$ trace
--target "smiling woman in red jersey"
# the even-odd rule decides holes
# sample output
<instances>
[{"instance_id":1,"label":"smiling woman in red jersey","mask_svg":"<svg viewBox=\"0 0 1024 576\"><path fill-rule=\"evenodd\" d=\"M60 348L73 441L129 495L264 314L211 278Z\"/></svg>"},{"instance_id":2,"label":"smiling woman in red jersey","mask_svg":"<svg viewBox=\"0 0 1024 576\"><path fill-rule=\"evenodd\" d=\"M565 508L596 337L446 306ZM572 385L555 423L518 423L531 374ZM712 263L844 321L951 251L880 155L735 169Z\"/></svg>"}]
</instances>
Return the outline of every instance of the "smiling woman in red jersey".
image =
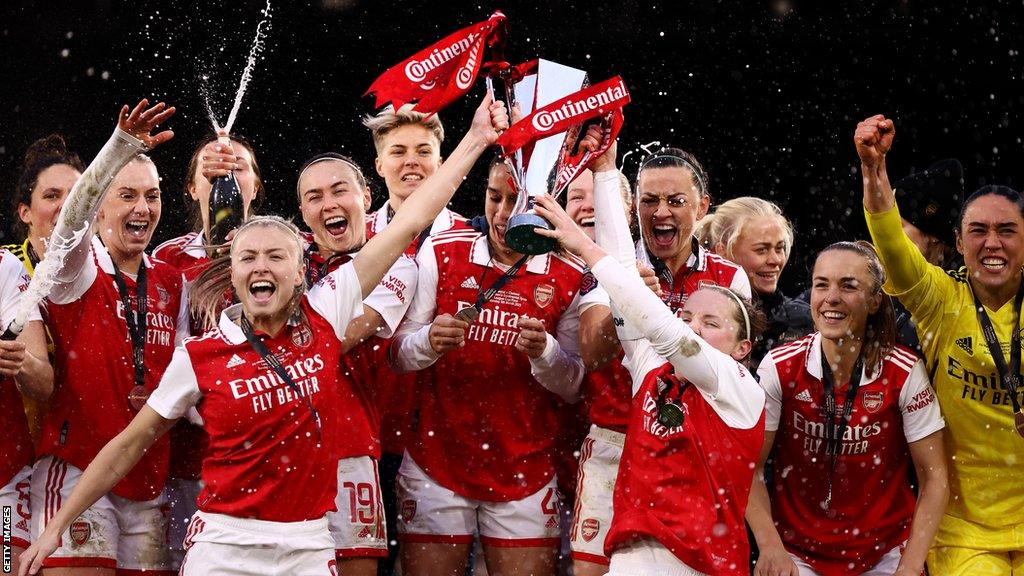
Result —
<instances>
[{"instance_id":1,"label":"smiling woman in red jersey","mask_svg":"<svg viewBox=\"0 0 1024 576\"><path fill-rule=\"evenodd\" d=\"M819 253L812 273L811 310L817 332L770 351L757 371L768 398L766 437L746 517L761 549L755 575L813 576L880 575L920 575L948 498L947 476L942 439L944 423L923 365L909 349L895 344L895 321L890 300L882 292L884 274L878 258L868 245L841 241ZM774 458L774 476L771 491L766 488L762 465L770 455ZM913 463L921 487L917 499L910 485L909 469Z\"/></svg>"},{"instance_id":2,"label":"smiling woman in red jersey","mask_svg":"<svg viewBox=\"0 0 1024 576\"><path fill-rule=\"evenodd\" d=\"M418 371L421 394L419 422L399 472L399 524L403 572L410 574L462 574L475 532L479 533L488 565L499 574L516 567L526 573L553 574L560 532L554 464L559 402L575 399L584 370L577 349L579 291L583 268L579 261L553 254L525 258L505 245L504 235L516 198L506 165L495 160L490 167L485 200L486 233L473 230L454 230L429 237L418 254L419 276L416 294L392 346L392 364L400 371ZM500 373L500 386L493 379Z\"/></svg>"},{"instance_id":3,"label":"smiling woman in red jersey","mask_svg":"<svg viewBox=\"0 0 1024 576\"><path fill-rule=\"evenodd\" d=\"M193 282L211 261L208 237L209 223L209 205L212 181L216 178L234 174L242 196L245 214L249 214L262 203L265 192L254 149L244 138L233 135L228 145L219 142L216 135L211 134L202 140L195 148L186 171L184 197L187 203L192 231L184 235L167 241L154 249L153 256L175 267L183 273L187 282ZM183 419L170 431L170 463L165 493L170 508L168 536L171 568L177 570L184 556L183 541L189 520L196 509L196 502L201 486L199 478L203 451L208 440L201 427ZM189 327L191 335L199 335L203 331L194 317Z\"/></svg>"},{"instance_id":4,"label":"smiling woman in red jersey","mask_svg":"<svg viewBox=\"0 0 1024 576\"><path fill-rule=\"evenodd\" d=\"M59 501L70 493L83 470L107 441L114 437L134 416L165 370L176 342L183 336L187 309L182 297L182 275L170 266L143 255L162 214L157 167L142 153L173 137L168 130L151 136L149 132L175 112L161 103L150 108L144 99L133 110L123 107L114 133L75 186L81 200L62 208L62 222L86 220L81 198L102 198L97 207L95 233L87 229L64 232L76 234L46 302L46 323L55 346L54 364L57 380L49 409L44 418L41 444L33 475L33 534L37 536L49 523ZM167 571L162 491L167 469L166 443L156 445L133 474L112 486L63 534L61 547L46 564L65 573L113 574L115 569Z\"/></svg>"},{"instance_id":5,"label":"smiling woman in red jersey","mask_svg":"<svg viewBox=\"0 0 1024 576\"><path fill-rule=\"evenodd\" d=\"M345 432L336 386L345 327L362 312L362 295L371 291L420 230L442 209L474 162L508 124L503 105L486 98L475 113L472 127L446 164L396 216L390 228L367 243L359 257L343 265L305 292L303 243L296 227L277 217L256 217L240 227L230 244L229 255L210 265L193 286L193 309L209 322L219 316L217 328L178 347L161 383L128 426L99 452L34 545L22 555L23 571L35 572L60 543L63 530L132 469L179 419L195 407L211 438L203 463L204 488L186 540L186 556L180 572L185 575L294 573L335 574L334 548L324 514L333 509L337 483L337 438ZM240 303L218 314L226 288L230 287Z\"/></svg>"}]
</instances>

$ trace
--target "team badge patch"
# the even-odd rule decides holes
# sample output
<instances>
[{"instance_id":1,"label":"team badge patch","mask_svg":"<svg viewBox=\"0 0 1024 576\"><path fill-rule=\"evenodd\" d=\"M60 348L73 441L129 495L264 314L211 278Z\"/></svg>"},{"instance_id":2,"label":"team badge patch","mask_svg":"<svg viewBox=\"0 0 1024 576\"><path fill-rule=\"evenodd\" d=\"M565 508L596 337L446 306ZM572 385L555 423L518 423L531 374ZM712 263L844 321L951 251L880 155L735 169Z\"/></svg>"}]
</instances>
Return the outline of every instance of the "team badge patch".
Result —
<instances>
[{"instance_id":1,"label":"team badge patch","mask_svg":"<svg viewBox=\"0 0 1024 576\"><path fill-rule=\"evenodd\" d=\"M550 304L553 300L554 294L554 286L544 284L540 284L535 287L534 292L535 303L540 307L543 308Z\"/></svg>"},{"instance_id":2,"label":"team badge patch","mask_svg":"<svg viewBox=\"0 0 1024 576\"><path fill-rule=\"evenodd\" d=\"M865 392L862 398L862 404L866 411L870 413L875 413L881 408L884 398L884 392L878 391L872 392Z\"/></svg>"},{"instance_id":3,"label":"team badge patch","mask_svg":"<svg viewBox=\"0 0 1024 576\"><path fill-rule=\"evenodd\" d=\"M70 537L73 543L78 546L84 545L89 539L91 535L91 525L88 521L77 520L70 525L69 530Z\"/></svg>"},{"instance_id":4,"label":"team badge patch","mask_svg":"<svg viewBox=\"0 0 1024 576\"><path fill-rule=\"evenodd\" d=\"M158 302L160 308L165 308L170 300L170 296L168 292L163 286L157 285L156 288L158 295Z\"/></svg>"},{"instance_id":5,"label":"team badge patch","mask_svg":"<svg viewBox=\"0 0 1024 576\"><path fill-rule=\"evenodd\" d=\"M415 500L405 500L402 505L401 514L403 521L407 523L411 522L414 518L417 510L417 505Z\"/></svg>"},{"instance_id":6,"label":"team badge patch","mask_svg":"<svg viewBox=\"0 0 1024 576\"><path fill-rule=\"evenodd\" d=\"M596 537L600 529L600 521L595 518L587 518L583 520L581 527L581 536L585 542L590 542Z\"/></svg>"},{"instance_id":7,"label":"team badge patch","mask_svg":"<svg viewBox=\"0 0 1024 576\"><path fill-rule=\"evenodd\" d=\"M298 325L292 333L291 338L292 344L300 348L306 348L310 343L312 339L312 334L309 326L304 323Z\"/></svg>"}]
</instances>

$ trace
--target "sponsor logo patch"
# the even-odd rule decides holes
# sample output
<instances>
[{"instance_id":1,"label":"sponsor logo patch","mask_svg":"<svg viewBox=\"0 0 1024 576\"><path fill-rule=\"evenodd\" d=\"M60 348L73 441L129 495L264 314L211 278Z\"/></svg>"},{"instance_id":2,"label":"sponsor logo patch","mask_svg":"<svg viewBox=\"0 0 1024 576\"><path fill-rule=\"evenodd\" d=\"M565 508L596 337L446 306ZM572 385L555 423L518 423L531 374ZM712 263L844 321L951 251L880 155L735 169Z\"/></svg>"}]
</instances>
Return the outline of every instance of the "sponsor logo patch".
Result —
<instances>
[{"instance_id":1,"label":"sponsor logo patch","mask_svg":"<svg viewBox=\"0 0 1024 576\"><path fill-rule=\"evenodd\" d=\"M795 399L804 402L813 402L813 399L806 388L799 393L794 396Z\"/></svg>"},{"instance_id":2,"label":"sponsor logo patch","mask_svg":"<svg viewBox=\"0 0 1024 576\"><path fill-rule=\"evenodd\" d=\"M588 270L581 278L580 290L579 292L581 296L588 294L598 286L598 282L593 273Z\"/></svg>"},{"instance_id":3,"label":"sponsor logo patch","mask_svg":"<svg viewBox=\"0 0 1024 576\"><path fill-rule=\"evenodd\" d=\"M955 340L956 345L967 353L973 356L972 337L968 336Z\"/></svg>"},{"instance_id":4,"label":"sponsor logo patch","mask_svg":"<svg viewBox=\"0 0 1024 576\"><path fill-rule=\"evenodd\" d=\"M233 354L227 363L225 368L231 368L245 364L244 360L236 354Z\"/></svg>"},{"instance_id":5,"label":"sponsor logo patch","mask_svg":"<svg viewBox=\"0 0 1024 576\"><path fill-rule=\"evenodd\" d=\"M585 542L590 542L596 537L600 530L600 521L595 518L587 518L583 520L581 527L581 536Z\"/></svg>"},{"instance_id":6,"label":"sponsor logo patch","mask_svg":"<svg viewBox=\"0 0 1024 576\"><path fill-rule=\"evenodd\" d=\"M476 290L480 288L479 284L474 276L470 276L461 284L461 288Z\"/></svg>"}]
</instances>

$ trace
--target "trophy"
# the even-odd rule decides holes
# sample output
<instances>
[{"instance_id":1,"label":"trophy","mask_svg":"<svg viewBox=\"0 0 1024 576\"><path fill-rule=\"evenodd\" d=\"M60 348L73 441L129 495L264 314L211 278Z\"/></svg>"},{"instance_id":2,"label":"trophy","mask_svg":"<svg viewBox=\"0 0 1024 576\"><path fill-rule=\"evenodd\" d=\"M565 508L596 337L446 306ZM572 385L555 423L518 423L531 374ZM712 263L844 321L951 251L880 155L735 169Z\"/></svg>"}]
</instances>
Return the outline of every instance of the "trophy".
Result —
<instances>
[{"instance_id":1,"label":"trophy","mask_svg":"<svg viewBox=\"0 0 1024 576\"><path fill-rule=\"evenodd\" d=\"M518 253L533 255L547 253L555 248L556 241L535 233L536 228L551 229L551 225L533 211L536 197L542 194L549 194L556 197L595 159L606 150L617 134L622 122L621 107L630 100L622 79L616 77L591 87L585 71L542 59L531 62L505 69L493 75L503 79L510 109L516 106L522 116L499 139L518 197L506 229L505 243ZM600 122L604 132L603 147L595 151L579 151L579 140L590 122Z\"/></svg>"}]
</instances>

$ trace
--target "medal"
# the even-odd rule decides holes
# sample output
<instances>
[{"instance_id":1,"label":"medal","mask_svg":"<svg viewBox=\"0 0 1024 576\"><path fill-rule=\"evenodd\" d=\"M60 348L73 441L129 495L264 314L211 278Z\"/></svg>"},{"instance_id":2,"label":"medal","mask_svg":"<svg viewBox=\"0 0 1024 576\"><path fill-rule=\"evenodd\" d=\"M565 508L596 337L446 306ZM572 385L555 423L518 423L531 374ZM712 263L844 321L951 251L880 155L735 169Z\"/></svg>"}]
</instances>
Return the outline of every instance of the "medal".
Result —
<instances>
[{"instance_id":1,"label":"medal","mask_svg":"<svg viewBox=\"0 0 1024 576\"><path fill-rule=\"evenodd\" d=\"M142 385L135 385L128 394L128 401L133 410L137 412L141 410L151 393Z\"/></svg>"},{"instance_id":2,"label":"medal","mask_svg":"<svg viewBox=\"0 0 1024 576\"><path fill-rule=\"evenodd\" d=\"M684 414L679 405L672 401L667 401L658 408L658 422L665 427L670 429L682 426L684 419Z\"/></svg>"},{"instance_id":3,"label":"medal","mask_svg":"<svg viewBox=\"0 0 1024 576\"><path fill-rule=\"evenodd\" d=\"M475 306L470 306L461 309L456 313L455 318L463 321L469 324L473 324L479 316L480 312Z\"/></svg>"}]
</instances>

